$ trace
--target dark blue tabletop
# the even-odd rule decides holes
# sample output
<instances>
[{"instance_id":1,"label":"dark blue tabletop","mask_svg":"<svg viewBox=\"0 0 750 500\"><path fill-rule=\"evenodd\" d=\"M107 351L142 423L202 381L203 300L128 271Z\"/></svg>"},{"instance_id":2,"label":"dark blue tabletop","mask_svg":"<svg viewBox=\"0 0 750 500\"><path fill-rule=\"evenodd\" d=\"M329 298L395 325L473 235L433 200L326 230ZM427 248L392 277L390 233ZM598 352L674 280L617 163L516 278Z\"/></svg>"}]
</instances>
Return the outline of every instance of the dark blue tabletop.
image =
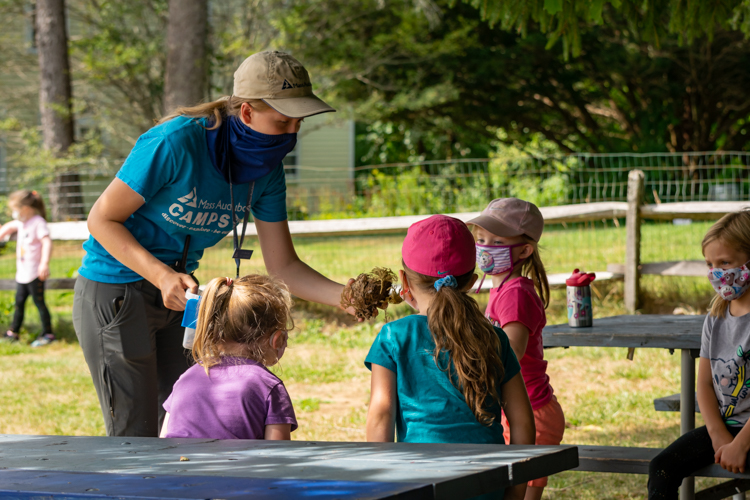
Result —
<instances>
[{"instance_id":1,"label":"dark blue tabletop","mask_svg":"<svg viewBox=\"0 0 750 500\"><path fill-rule=\"evenodd\" d=\"M508 486L574 468L578 465L577 447L569 447L444 444L374 443L179 439L0 435L0 497L31 498L233 498L337 498L460 499L500 490Z\"/></svg>"}]
</instances>

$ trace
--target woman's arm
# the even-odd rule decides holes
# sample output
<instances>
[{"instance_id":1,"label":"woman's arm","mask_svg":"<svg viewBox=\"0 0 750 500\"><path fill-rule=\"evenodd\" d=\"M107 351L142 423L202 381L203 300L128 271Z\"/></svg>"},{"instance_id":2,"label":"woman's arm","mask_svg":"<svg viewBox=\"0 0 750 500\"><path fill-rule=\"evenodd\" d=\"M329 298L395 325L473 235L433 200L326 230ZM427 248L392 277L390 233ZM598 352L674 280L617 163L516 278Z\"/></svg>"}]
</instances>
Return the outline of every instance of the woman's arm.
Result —
<instances>
[{"instance_id":1,"label":"woman's arm","mask_svg":"<svg viewBox=\"0 0 750 500\"><path fill-rule=\"evenodd\" d=\"M49 265L51 255L52 247L52 241L50 236L46 236L42 238L42 251L40 263L38 269L38 273L40 281L44 281L48 278L50 274Z\"/></svg>"},{"instance_id":2,"label":"woman's arm","mask_svg":"<svg viewBox=\"0 0 750 500\"><path fill-rule=\"evenodd\" d=\"M394 442L396 404L397 400L396 375L391 370L376 364L371 364L371 394L366 423L366 437L368 442Z\"/></svg>"},{"instance_id":3,"label":"woman's arm","mask_svg":"<svg viewBox=\"0 0 750 500\"><path fill-rule=\"evenodd\" d=\"M291 440L291 424L272 424L265 426L264 440Z\"/></svg>"},{"instance_id":4,"label":"woman's arm","mask_svg":"<svg viewBox=\"0 0 750 500\"><path fill-rule=\"evenodd\" d=\"M530 332L528 328L521 322L511 322L502 326L502 329L506 334L509 340L511 346L519 362L524 356L528 343Z\"/></svg>"},{"instance_id":5,"label":"woman's arm","mask_svg":"<svg viewBox=\"0 0 750 500\"><path fill-rule=\"evenodd\" d=\"M164 304L167 308L178 311L185 310L185 289L191 289L192 293L197 293L197 285L190 275L178 273L160 261L141 245L123 224L134 212L144 204L143 198L120 179L115 178L93 206L88 217L88 228L93 237L114 257L122 264L143 277L161 290Z\"/></svg>"},{"instance_id":6,"label":"woman's arm","mask_svg":"<svg viewBox=\"0 0 750 500\"><path fill-rule=\"evenodd\" d=\"M534 418L524 381L520 372L502 386L503 408L510 430L510 444L519 444L534 445L536 435ZM522 500L525 495L527 484L525 482L506 489L505 500Z\"/></svg>"},{"instance_id":7,"label":"woman's arm","mask_svg":"<svg viewBox=\"0 0 750 500\"><path fill-rule=\"evenodd\" d=\"M289 288L292 294L303 299L340 308L340 299L344 286L325 277L300 260L294 248L287 221L275 222L267 222L256 220L255 223L265 264L268 273L281 279Z\"/></svg>"}]
</instances>

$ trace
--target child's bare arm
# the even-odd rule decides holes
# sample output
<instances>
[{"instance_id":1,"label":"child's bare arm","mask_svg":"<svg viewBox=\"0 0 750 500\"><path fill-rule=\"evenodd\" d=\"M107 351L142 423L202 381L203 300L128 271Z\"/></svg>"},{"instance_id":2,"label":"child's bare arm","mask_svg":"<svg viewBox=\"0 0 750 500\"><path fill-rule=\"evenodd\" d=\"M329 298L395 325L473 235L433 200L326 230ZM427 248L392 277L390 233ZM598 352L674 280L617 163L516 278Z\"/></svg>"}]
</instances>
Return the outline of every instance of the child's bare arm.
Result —
<instances>
[{"instance_id":1,"label":"child's bare arm","mask_svg":"<svg viewBox=\"0 0 750 500\"><path fill-rule=\"evenodd\" d=\"M39 278L41 281L45 281L50 275L49 264L51 255L52 247L52 241L49 235L42 238L42 251L41 258L38 270Z\"/></svg>"},{"instance_id":2,"label":"child's bare arm","mask_svg":"<svg viewBox=\"0 0 750 500\"><path fill-rule=\"evenodd\" d=\"M710 359L701 357L699 363L697 381L697 394L698 402L703 418L712 441L713 448L715 452L724 445L730 443L733 439L731 434L727 430L720 412L713 386Z\"/></svg>"},{"instance_id":3,"label":"child's bare arm","mask_svg":"<svg viewBox=\"0 0 750 500\"><path fill-rule=\"evenodd\" d=\"M746 468L746 459L750 446L750 430L746 425L735 438L728 431L721 416L712 381L711 367L709 358L700 357L697 384L698 403L708 431L712 441L712 445L715 452L715 462L720 464L725 469L734 473L744 473Z\"/></svg>"},{"instance_id":4,"label":"child's bare arm","mask_svg":"<svg viewBox=\"0 0 750 500\"><path fill-rule=\"evenodd\" d=\"M168 430L168 423L170 414L167 412L165 415L163 423L159 437L161 438L165 438L167 434Z\"/></svg>"},{"instance_id":5,"label":"child's bare arm","mask_svg":"<svg viewBox=\"0 0 750 500\"><path fill-rule=\"evenodd\" d=\"M750 426L745 425L739 433L731 442L720 447L715 454L715 461L728 471L735 473L744 473L746 470L746 465L747 455L750 450Z\"/></svg>"},{"instance_id":6,"label":"child's bare arm","mask_svg":"<svg viewBox=\"0 0 750 500\"><path fill-rule=\"evenodd\" d=\"M0 227L0 240L4 239L8 236L18 231L18 228L15 220L5 224Z\"/></svg>"},{"instance_id":7,"label":"child's bare arm","mask_svg":"<svg viewBox=\"0 0 750 500\"><path fill-rule=\"evenodd\" d=\"M366 436L368 442L393 442L395 431L395 415L397 398L395 373L388 369L376 364L372 364L371 387L371 396L366 425Z\"/></svg>"},{"instance_id":8,"label":"child's bare arm","mask_svg":"<svg viewBox=\"0 0 750 500\"><path fill-rule=\"evenodd\" d=\"M291 424L272 424L265 426L265 431L264 440L291 440Z\"/></svg>"},{"instance_id":9,"label":"child's bare arm","mask_svg":"<svg viewBox=\"0 0 750 500\"><path fill-rule=\"evenodd\" d=\"M528 397L527 391L520 371L509 381L502 386L503 407L510 429L510 444L535 444L536 433L533 412ZM520 500L524 498L527 486L525 482L506 489L505 500Z\"/></svg>"},{"instance_id":10,"label":"child's bare arm","mask_svg":"<svg viewBox=\"0 0 750 500\"><path fill-rule=\"evenodd\" d=\"M502 328L508 338L511 346L519 362L523 357L527 348L530 332L529 330L522 322L512 322L505 324Z\"/></svg>"}]
</instances>

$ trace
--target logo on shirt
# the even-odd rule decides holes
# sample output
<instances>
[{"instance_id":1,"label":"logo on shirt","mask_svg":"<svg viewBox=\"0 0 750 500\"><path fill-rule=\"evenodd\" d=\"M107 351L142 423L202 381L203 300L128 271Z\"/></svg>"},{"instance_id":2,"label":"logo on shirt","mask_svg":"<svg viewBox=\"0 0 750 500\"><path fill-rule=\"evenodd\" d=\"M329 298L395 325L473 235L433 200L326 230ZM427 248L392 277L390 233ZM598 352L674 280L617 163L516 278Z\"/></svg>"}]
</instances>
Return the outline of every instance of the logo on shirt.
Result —
<instances>
[{"instance_id":1,"label":"logo on shirt","mask_svg":"<svg viewBox=\"0 0 750 500\"><path fill-rule=\"evenodd\" d=\"M721 413L727 425L739 425L741 421L734 418L737 407L748 397L750 390L750 381L746 372L746 365L750 356L750 352L746 352L739 344L733 357L727 360L720 358L711 358L712 370L715 388L722 396L719 401ZM745 404L739 413L743 413L747 411Z\"/></svg>"},{"instance_id":2,"label":"logo on shirt","mask_svg":"<svg viewBox=\"0 0 750 500\"><path fill-rule=\"evenodd\" d=\"M189 193L176 199L162 215L165 220L183 229L202 232L212 232L223 235L231 225L231 217L230 213L232 208L231 202L222 200L214 201L201 199L198 195L196 186ZM236 217L241 220L246 208L242 203L237 203L235 207Z\"/></svg>"},{"instance_id":3,"label":"logo on shirt","mask_svg":"<svg viewBox=\"0 0 750 500\"><path fill-rule=\"evenodd\" d=\"M178 198L178 201L185 204L188 206L196 208L198 199L197 198L197 190L195 186L191 192L184 196Z\"/></svg>"}]
</instances>

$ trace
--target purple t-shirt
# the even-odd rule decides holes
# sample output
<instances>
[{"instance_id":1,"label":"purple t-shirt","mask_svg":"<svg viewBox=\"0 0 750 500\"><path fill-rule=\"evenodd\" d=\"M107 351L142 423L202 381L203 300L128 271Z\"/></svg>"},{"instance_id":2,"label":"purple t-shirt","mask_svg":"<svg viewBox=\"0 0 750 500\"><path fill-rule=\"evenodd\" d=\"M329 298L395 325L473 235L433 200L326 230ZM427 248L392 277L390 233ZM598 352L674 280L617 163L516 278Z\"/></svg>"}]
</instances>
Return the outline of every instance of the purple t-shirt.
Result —
<instances>
[{"instance_id":1,"label":"purple t-shirt","mask_svg":"<svg viewBox=\"0 0 750 500\"><path fill-rule=\"evenodd\" d=\"M282 381L261 364L246 358L224 357L219 365L211 366L208 376L203 367L197 364L188 369L175 384L172 393L163 405L169 416L167 437L222 439L264 439L266 425L281 424L291 424L292 431L298 428L292 403Z\"/></svg>"}]
</instances>

